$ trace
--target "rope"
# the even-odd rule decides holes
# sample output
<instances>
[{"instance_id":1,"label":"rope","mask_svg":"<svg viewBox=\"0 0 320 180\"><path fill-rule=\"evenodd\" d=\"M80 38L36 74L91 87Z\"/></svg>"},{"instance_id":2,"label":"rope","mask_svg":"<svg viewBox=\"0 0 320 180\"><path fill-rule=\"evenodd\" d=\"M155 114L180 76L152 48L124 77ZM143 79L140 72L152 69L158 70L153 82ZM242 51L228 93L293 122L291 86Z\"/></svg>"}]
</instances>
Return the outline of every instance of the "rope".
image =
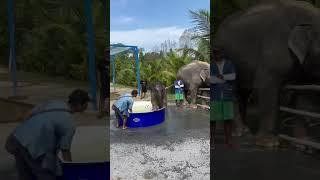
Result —
<instances>
[{"instance_id":1,"label":"rope","mask_svg":"<svg viewBox=\"0 0 320 180\"><path fill-rule=\"evenodd\" d=\"M171 84L171 85L165 88L166 90L173 86L175 84Z\"/></svg>"}]
</instances>

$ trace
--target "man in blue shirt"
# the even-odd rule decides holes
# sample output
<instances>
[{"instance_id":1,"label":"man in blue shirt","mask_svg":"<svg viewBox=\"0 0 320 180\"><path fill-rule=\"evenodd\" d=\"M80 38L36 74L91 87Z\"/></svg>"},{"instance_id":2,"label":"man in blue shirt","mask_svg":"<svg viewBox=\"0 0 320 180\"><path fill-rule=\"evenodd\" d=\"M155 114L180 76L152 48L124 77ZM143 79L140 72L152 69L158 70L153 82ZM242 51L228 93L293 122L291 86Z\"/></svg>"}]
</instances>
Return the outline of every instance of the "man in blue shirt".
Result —
<instances>
[{"instance_id":1,"label":"man in blue shirt","mask_svg":"<svg viewBox=\"0 0 320 180\"><path fill-rule=\"evenodd\" d=\"M235 99L233 89L233 83L236 79L236 75L235 68L232 62L228 60L223 57L222 50L219 48L213 48L214 56L214 60L212 61L211 72L211 102L210 113L211 111L210 119L213 133L215 132L216 122L224 122L225 139L225 143L230 147L232 146L231 140L232 134L232 122L234 118L234 101Z\"/></svg>"},{"instance_id":2,"label":"man in blue shirt","mask_svg":"<svg viewBox=\"0 0 320 180\"><path fill-rule=\"evenodd\" d=\"M115 113L117 120L117 129L120 125L120 122L122 119L123 123L123 129L125 129L128 127L126 126L127 120L128 116L129 118L129 113L132 112L132 108L134 100L133 101L133 97L136 97L138 93L136 89L131 92L131 96L129 93L126 93L120 96L118 100L114 103L112 107L115 112Z\"/></svg>"},{"instance_id":3,"label":"man in blue shirt","mask_svg":"<svg viewBox=\"0 0 320 180\"><path fill-rule=\"evenodd\" d=\"M75 133L76 127L74 123L72 113L81 112L87 109L89 98L88 93L82 90L78 89L72 92L67 103L56 101L49 102L38 105L34 108L24 117L24 121L19 125L15 129L8 138L6 144L6 148L8 152L14 155L19 176L19 180L54 180L59 179L62 175L62 168L58 153L61 152L64 161L72 161L72 158L70 150L73 137Z\"/></svg>"}]
</instances>

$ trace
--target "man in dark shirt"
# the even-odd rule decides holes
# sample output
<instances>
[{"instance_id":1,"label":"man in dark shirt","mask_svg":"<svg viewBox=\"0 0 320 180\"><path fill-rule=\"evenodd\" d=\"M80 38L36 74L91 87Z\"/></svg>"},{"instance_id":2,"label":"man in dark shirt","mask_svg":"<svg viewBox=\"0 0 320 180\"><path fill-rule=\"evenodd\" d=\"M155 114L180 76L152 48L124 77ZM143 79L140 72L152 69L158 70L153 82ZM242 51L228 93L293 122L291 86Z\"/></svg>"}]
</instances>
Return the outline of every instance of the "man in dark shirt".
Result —
<instances>
[{"instance_id":1,"label":"man in dark shirt","mask_svg":"<svg viewBox=\"0 0 320 180\"><path fill-rule=\"evenodd\" d=\"M141 80L140 85L141 83L141 91L142 89L141 93L142 91L141 98L141 99L145 98L145 96L147 92L147 81L145 80Z\"/></svg>"},{"instance_id":2,"label":"man in dark shirt","mask_svg":"<svg viewBox=\"0 0 320 180\"><path fill-rule=\"evenodd\" d=\"M106 99L108 98L109 86L108 84L109 80L109 48L107 48L105 54L105 59L99 62L97 69L98 69L98 83L100 88L100 92L99 109L99 118L101 118L107 115L108 107L105 107L106 103Z\"/></svg>"},{"instance_id":3,"label":"man in dark shirt","mask_svg":"<svg viewBox=\"0 0 320 180\"><path fill-rule=\"evenodd\" d=\"M63 161L72 161L71 148L72 140L76 130L76 126L74 120L73 113L86 111L89 100L88 92L78 89L70 94L68 102L54 101L46 102L38 105L29 112L24 115L22 123L17 126L8 138L5 147L8 152L14 155L19 178L19 180L53 180L60 179L63 174L61 162L57 154L61 152Z\"/></svg>"}]
</instances>

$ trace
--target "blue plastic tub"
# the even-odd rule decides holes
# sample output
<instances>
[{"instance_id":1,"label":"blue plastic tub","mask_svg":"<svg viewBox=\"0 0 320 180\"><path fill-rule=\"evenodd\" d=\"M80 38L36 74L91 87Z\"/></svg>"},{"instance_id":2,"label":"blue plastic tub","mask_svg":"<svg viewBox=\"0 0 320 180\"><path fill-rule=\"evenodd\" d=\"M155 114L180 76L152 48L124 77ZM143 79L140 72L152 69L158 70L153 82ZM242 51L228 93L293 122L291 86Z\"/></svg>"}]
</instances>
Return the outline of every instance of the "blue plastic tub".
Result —
<instances>
[{"instance_id":1,"label":"blue plastic tub","mask_svg":"<svg viewBox=\"0 0 320 180\"><path fill-rule=\"evenodd\" d=\"M110 162L93 162L95 163L88 162L90 163L63 163L63 172L64 170L63 179L66 180L109 180L110 178Z\"/></svg>"},{"instance_id":2,"label":"blue plastic tub","mask_svg":"<svg viewBox=\"0 0 320 180\"><path fill-rule=\"evenodd\" d=\"M130 115L127 121L127 126L131 128L147 127L150 126L156 125L162 123L165 119L165 108L163 108L161 109L156 111L144 113L130 113ZM122 118L120 121L120 127L122 124Z\"/></svg>"}]
</instances>

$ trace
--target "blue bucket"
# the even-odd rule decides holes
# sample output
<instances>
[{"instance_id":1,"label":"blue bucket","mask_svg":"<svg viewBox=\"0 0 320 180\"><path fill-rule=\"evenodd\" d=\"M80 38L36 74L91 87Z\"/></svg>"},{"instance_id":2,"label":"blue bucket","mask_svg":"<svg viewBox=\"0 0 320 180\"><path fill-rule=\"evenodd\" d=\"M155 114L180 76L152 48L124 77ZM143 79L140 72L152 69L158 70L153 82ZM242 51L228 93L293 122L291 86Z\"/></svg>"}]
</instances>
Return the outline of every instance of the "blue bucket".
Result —
<instances>
[{"instance_id":1,"label":"blue bucket","mask_svg":"<svg viewBox=\"0 0 320 180\"><path fill-rule=\"evenodd\" d=\"M127 126L131 128L133 128L146 127L156 125L162 123L165 119L165 108L163 108L161 109L156 111L143 113L130 113L130 115L127 121ZM120 119L120 127L122 124L122 119Z\"/></svg>"},{"instance_id":2,"label":"blue bucket","mask_svg":"<svg viewBox=\"0 0 320 180\"><path fill-rule=\"evenodd\" d=\"M64 171L63 178L65 180L105 180L110 179L110 162L95 162L93 163L89 162L87 163L63 163L63 173Z\"/></svg>"}]
</instances>

